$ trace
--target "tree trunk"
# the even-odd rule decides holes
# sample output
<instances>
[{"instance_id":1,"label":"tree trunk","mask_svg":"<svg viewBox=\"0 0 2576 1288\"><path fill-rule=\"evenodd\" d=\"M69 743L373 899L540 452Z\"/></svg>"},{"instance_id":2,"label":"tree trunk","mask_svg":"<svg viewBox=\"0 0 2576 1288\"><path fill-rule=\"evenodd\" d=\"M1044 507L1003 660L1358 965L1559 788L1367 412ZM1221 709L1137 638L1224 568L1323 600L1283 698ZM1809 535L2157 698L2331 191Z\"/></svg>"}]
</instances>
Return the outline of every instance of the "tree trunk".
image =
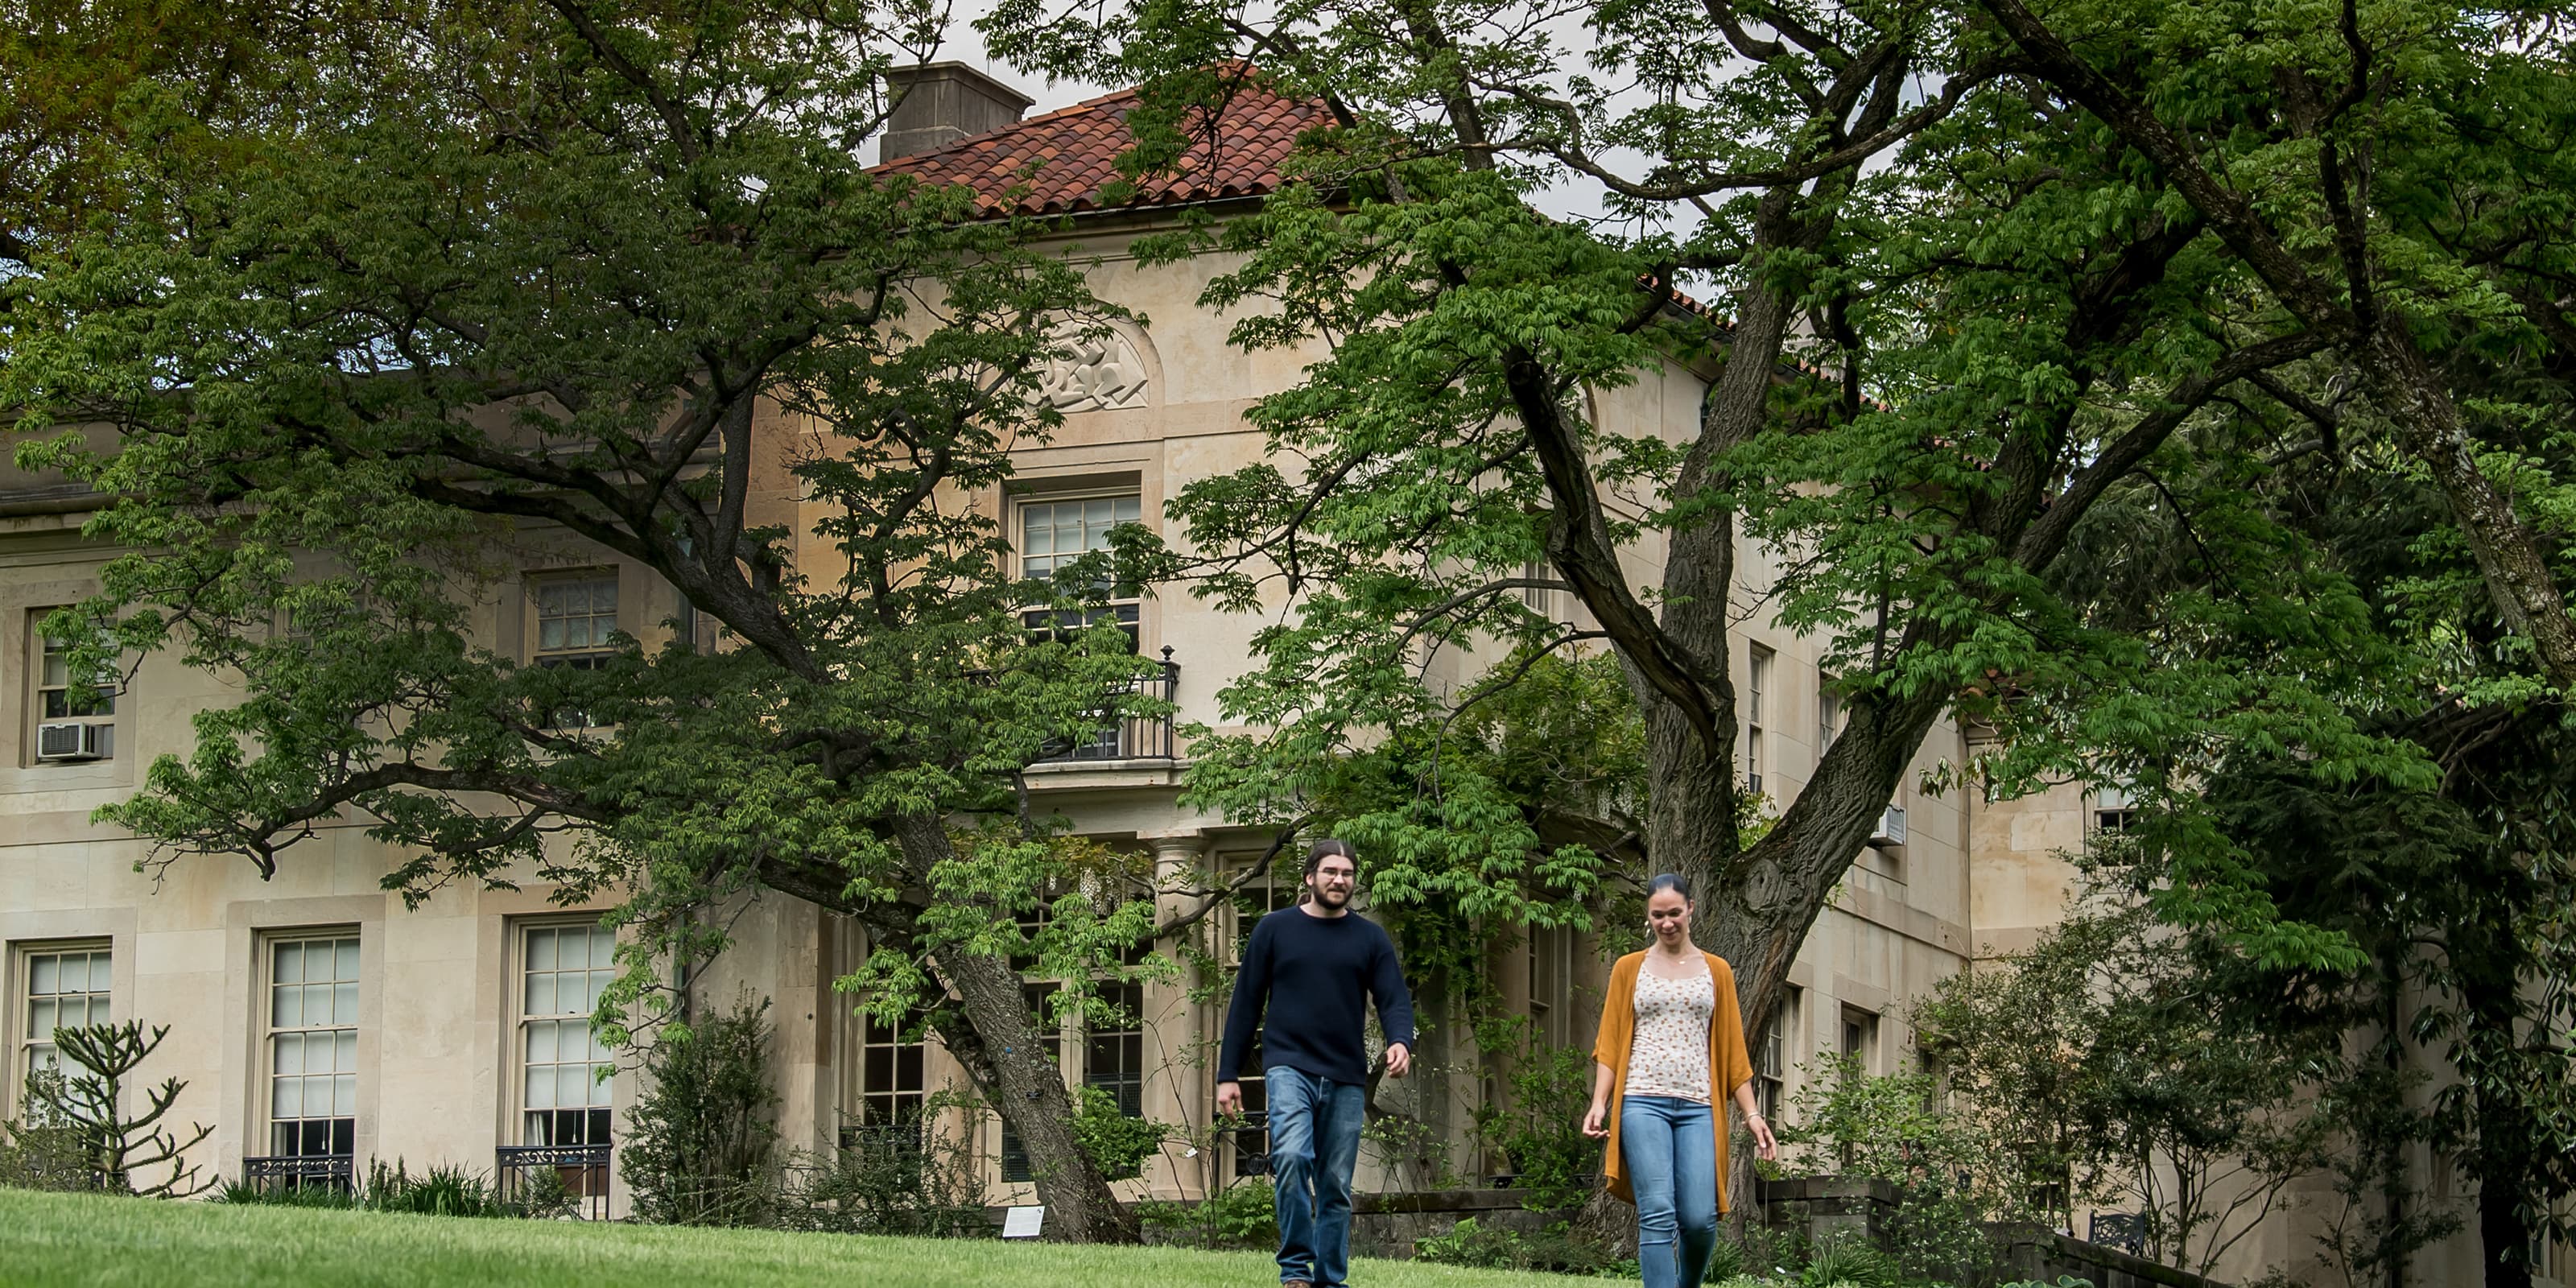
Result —
<instances>
[{"instance_id":1,"label":"tree trunk","mask_svg":"<svg viewBox=\"0 0 2576 1288\"><path fill-rule=\"evenodd\" d=\"M1006 959L949 948L933 951L932 962L958 1004L941 1009L936 1024L945 1047L966 1071L980 1093L1017 1135L1028 1156L1040 1200L1049 1211L1048 1235L1068 1242L1133 1244L1142 1240L1136 1215L1119 1203L1099 1169L1081 1149L1073 1130L1075 1107L1050 1044L1038 1033L1018 976ZM919 878L950 853L950 842L941 819L912 816L899 821L894 829Z\"/></svg>"},{"instance_id":2,"label":"tree trunk","mask_svg":"<svg viewBox=\"0 0 2576 1288\"><path fill-rule=\"evenodd\" d=\"M1033 1025L1018 976L1002 958L943 950L933 958L959 1003L945 1011L938 1028L948 1052L966 1069L985 1099L1014 1130L1027 1155L1040 1200L1049 1211L1048 1236L1081 1243L1137 1243L1142 1235L1135 1215L1118 1201L1098 1169L1080 1147L1073 1130L1074 1104L1049 1042Z\"/></svg>"},{"instance_id":3,"label":"tree trunk","mask_svg":"<svg viewBox=\"0 0 2576 1288\"><path fill-rule=\"evenodd\" d=\"M2509 629L2532 641L2536 659L2556 685L2576 685L2576 626L2538 534L2516 513L2510 495L2484 472L2457 405L2437 377L2412 336L2402 314L2382 318L2362 340L2358 357L2365 388L2399 426L2408 450L2426 465L2472 552L2493 604Z\"/></svg>"}]
</instances>

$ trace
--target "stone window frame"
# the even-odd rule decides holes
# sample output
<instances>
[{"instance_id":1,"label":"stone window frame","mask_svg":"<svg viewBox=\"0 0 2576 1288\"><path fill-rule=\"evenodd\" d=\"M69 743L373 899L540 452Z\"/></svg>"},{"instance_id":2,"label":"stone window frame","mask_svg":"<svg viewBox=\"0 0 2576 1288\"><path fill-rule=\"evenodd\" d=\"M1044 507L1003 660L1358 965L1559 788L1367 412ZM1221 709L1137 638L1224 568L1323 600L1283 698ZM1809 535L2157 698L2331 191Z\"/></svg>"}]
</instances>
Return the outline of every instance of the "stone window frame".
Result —
<instances>
[{"instance_id":1,"label":"stone window frame","mask_svg":"<svg viewBox=\"0 0 2576 1288\"><path fill-rule=\"evenodd\" d=\"M94 683L105 710L77 712L69 711L67 665L65 684L48 684L48 673L59 643L42 628L46 617L69 605L55 604L25 609L21 649L27 678L23 695L26 717L22 731L22 768L56 768L116 761L127 737L126 721L132 705L122 701L132 688L113 666ZM92 761L54 762L39 759L38 726L59 723L98 725L108 728L108 755ZM46 714L47 697L58 693L65 694L66 713L58 716Z\"/></svg>"},{"instance_id":2,"label":"stone window frame","mask_svg":"<svg viewBox=\"0 0 2576 1288\"><path fill-rule=\"evenodd\" d=\"M362 1116L360 1062L366 1025L365 1005L364 932L360 925L345 924L265 930L256 935L257 1024L255 1117L259 1131L251 1139L264 1145L257 1154L269 1157L355 1157L359 1123ZM301 1052L314 1034L346 1031L351 1058L348 1070L337 1069L338 1041L333 1042L334 1081L345 1075L350 1083L350 1106L346 1115L335 1112L320 1117L302 1112L301 1093L314 1074ZM278 966L281 948L314 944L334 944L332 980L316 981L300 973L297 1025L279 1026ZM349 1151L342 1155L333 1139L322 1153L280 1149L277 1132L281 1122L337 1121L345 1116L349 1124ZM299 1034L299 1095L298 1114L290 1121L276 1115L277 1099L279 1036ZM303 1023L302 1003L316 983L332 984L334 1015L327 1026ZM356 961L355 974L340 980L338 945L345 942ZM339 985L349 987L353 1014L344 1026L337 1013Z\"/></svg>"},{"instance_id":3,"label":"stone window frame","mask_svg":"<svg viewBox=\"0 0 2576 1288\"><path fill-rule=\"evenodd\" d=\"M566 1113L566 1106L531 1107L533 1026L542 1023L556 1026L558 1044L561 1024L576 1014L560 1009L540 1014L529 1008L533 934L577 929L608 938L613 950L615 933L599 925L597 913L587 915L514 917L508 920L509 935L503 1003L503 1029L508 1035L504 1092L507 1111L503 1141L518 1145L547 1145L561 1142L535 1140L529 1117L534 1113ZM587 1140L592 1130L585 1121L583 1145L611 1144L617 1127L616 1081L593 1078L591 1095L606 1096L606 1103L591 1103L572 1108L608 1114L604 1140ZM594 1058L582 1061L595 1071L602 1064L614 1069L614 1055L598 1052L596 1033L588 1033ZM586 963L583 976L604 974L612 981L617 969L612 961L607 967ZM569 1063L559 1059L546 1062L549 1069L560 1069ZM550 972L559 980L566 973L559 968Z\"/></svg>"},{"instance_id":4,"label":"stone window frame","mask_svg":"<svg viewBox=\"0 0 2576 1288\"><path fill-rule=\"evenodd\" d=\"M12 1110L23 1111L27 1076L36 1069L36 1049L53 1050L50 1027L41 1038L33 1031L35 1005L34 978L37 959L83 953L91 987L84 988L84 1023L114 1023L116 1008L113 978L115 949L110 937L88 937L20 941L9 945L7 1006L2 1008L10 1037L6 1060L0 1060L0 1073L8 1077L6 1096L0 1096L0 1117ZM96 987L95 972L104 969L110 973L106 987ZM107 1014L101 1017L91 1013L103 1000ZM59 992L48 996L69 996Z\"/></svg>"}]
</instances>

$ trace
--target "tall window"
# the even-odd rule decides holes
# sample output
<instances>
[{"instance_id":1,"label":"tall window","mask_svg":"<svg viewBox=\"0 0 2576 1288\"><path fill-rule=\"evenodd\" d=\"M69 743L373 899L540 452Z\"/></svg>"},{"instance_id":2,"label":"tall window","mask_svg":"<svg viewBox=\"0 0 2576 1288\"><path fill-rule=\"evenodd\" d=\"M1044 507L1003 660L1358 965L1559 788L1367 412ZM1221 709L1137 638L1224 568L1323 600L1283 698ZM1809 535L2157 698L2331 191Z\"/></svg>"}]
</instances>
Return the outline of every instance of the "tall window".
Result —
<instances>
[{"instance_id":1,"label":"tall window","mask_svg":"<svg viewBox=\"0 0 2576 1288\"><path fill-rule=\"evenodd\" d=\"M1876 1072L1876 1052L1879 1030L1879 1015L1852 1006L1843 1009L1840 1054L1856 1062L1862 1073Z\"/></svg>"},{"instance_id":2,"label":"tall window","mask_svg":"<svg viewBox=\"0 0 2576 1288\"><path fill-rule=\"evenodd\" d=\"M354 1153L356 1057L358 1026L359 938L348 935L279 939L269 943L267 1034L271 1155L282 1157L348 1157Z\"/></svg>"},{"instance_id":3,"label":"tall window","mask_svg":"<svg viewBox=\"0 0 2576 1288\"><path fill-rule=\"evenodd\" d=\"M1084 1039L1084 1085L1105 1092L1116 1104L1122 1117L1142 1118L1141 1102L1144 1073L1143 986L1132 983L1105 983L1098 986L1097 998L1115 1011L1116 1019L1087 1018Z\"/></svg>"},{"instance_id":4,"label":"tall window","mask_svg":"<svg viewBox=\"0 0 2576 1288\"><path fill-rule=\"evenodd\" d=\"M1756 645L1751 648L1747 673L1746 700L1747 724L1746 759L1748 785L1752 791L1759 792L1763 789L1764 759L1765 696L1775 655L1771 649Z\"/></svg>"},{"instance_id":5,"label":"tall window","mask_svg":"<svg viewBox=\"0 0 2576 1288\"><path fill-rule=\"evenodd\" d=\"M1022 577L1033 580L1046 579L1085 553L1109 550L1108 534L1117 526L1141 521L1141 500L1136 494L1020 503L1019 508L1019 552ZM1132 648L1139 634L1140 604L1122 595L1118 600L1075 621L1064 620L1067 615L1048 610L1032 610L1024 616L1032 630L1049 631L1087 625L1104 620L1116 623L1128 635Z\"/></svg>"},{"instance_id":6,"label":"tall window","mask_svg":"<svg viewBox=\"0 0 2576 1288\"><path fill-rule=\"evenodd\" d=\"M1532 926L1528 929L1527 988L1533 1032L1540 1041L1554 1046L1567 1040L1559 1031L1561 1020L1558 1003L1566 998L1569 986L1567 970L1571 952L1572 933L1567 927L1545 928Z\"/></svg>"},{"instance_id":7,"label":"tall window","mask_svg":"<svg viewBox=\"0 0 2576 1288\"><path fill-rule=\"evenodd\" d=\"M1786 1103L1786 1080L1792 1036L1800 1031L1799 1018L1803 990L1791 985L1765 1028L1756 1059L1757 1100L1761 1113L1768 1119L1777 1120L1782 1106Z\"/></svg>"},{"instance_id":8,"label":"tall window","mask_svg":"<svg viewBox=\"0 0 2576 1288\"><path fill-rule=\"evenodd\" d=\"M863 1126L886 1127L916 1124L923 1114L926 1101L925 1046L916 1033L909 1040L900 1025L887 1025L870 1014L862 1016L860 1121Z\"/></svg>"},{"instance_id":9,"label":"tall window","mask_svg":"<svg viewBox=\"0 0 2576 1288\"><path fill-rule=\"evenodd\" d=\"M618 584L614 572L567 577L549 577L533 582L536 628L531 660L540 667L598 671L615 655L611 635L618 627ZM599 722L586 712L569 706L547 714L547 726L558 729L595 728Z\"/></svg>"},{"instance_id":10,"label":"tall window","mask_svg":"<svg viewBox=\"0 0 2576 1288\"><path fill-rule=\"evenodd\" d=\"M1837 738L1842 727L1844 716L1841 697L1835 686L1836 678L1820 669L1818 689L1818 724L1816 744L1817 756L1821 758Z\"/></svg>"},{"instance_id":11,"label":"tall window","mask_svg":"<svg viewBox=\"0 0 2576 1288\"><path fill-rule=\"evenodd\" d=\"M1109 549L1108 534L1116 525L1140 522L1140 497L1131 494L1070 500L1025 502L1019 507L1021 518L1021 555L1023 576L1032 579L1047 578L1082 554Z\"/></svg>"},{"instance_id":12,"label":"tall window","mask_svg":"<svg viewBox=\"0 0 2576 1288\"><path fill-rule=\"evenodd\" d=\"M25 1018L21 1028L19 1057L14 1063L16 1077L9 1083L9 1094L0 1096L0 1108L12 1103L23 1088L27 1072L59 1067L60 1059L52 1036L56 1029L108 1023L110 1018L111 954L107 946L33 948L24 952L20 1012Z\"/></svg>"},{"instance_id":13,"label":"tall window","mask_svg":"<svg viewBox=\"0 0 2576 1288\"><path fill-rule=\"evenodd\" d=\"M613 973L614 932L596 925L533 926L525 929L521 1025L523 1144L553 1146L607 1145L611 1138L610 1085L600 1076L611 1067L611 1056L592 1033L590 1017Z\"/></svg>"}]
</instances>

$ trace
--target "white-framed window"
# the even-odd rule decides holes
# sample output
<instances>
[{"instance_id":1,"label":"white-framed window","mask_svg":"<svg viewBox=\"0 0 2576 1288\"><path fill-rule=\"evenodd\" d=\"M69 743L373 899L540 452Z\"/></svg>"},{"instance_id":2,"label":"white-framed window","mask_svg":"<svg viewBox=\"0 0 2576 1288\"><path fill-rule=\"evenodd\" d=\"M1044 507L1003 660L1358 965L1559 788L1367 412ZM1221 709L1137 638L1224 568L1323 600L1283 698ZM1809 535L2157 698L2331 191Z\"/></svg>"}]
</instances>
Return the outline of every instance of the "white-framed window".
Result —
<instances>
[{"instance_id":1,"label":"white-framed window","mask_svg":"<svg viewBox=\"0 0 2576 1288\"><path fill-rule=\"evenodd\" d=\"M1875 1074L1878 1070L1877 1059L1880 1019L1876 1013L1855 1007L1845 1006L1842 1013L1839 1054L1854 1061L1863 1073Z\"/></svg>"},{"instance_id":2,"label":"white-framed window","mask_svg":"<svg viewBox=\"0 0 2576 1288\"><path fill-rule=\"evenodd\" d=\"M1570 966L1573 938L1571 929L1564 927L1545 928L1532 926L1526 931L1529 941L1527 956L1529 1011L1535 1037L1552 1047L1567 1042L1570 1036L1562 1031L1565 1018L1562 1004L1570 1000Z\"/></svg>"},{"instance_id":3,"label":"white-framed window","mask_svg":"<svg viewBox=\"0 0 2576 1288\"><path fill-rule=\"evenodd\" d=\"M1758 793L1763 790L1765 758L1766 691L1770 683L1774 651L1761 645L1752 645L1749 654L1744 704L1747 717L1747 728L1745 752L1748 784L1751 791Z\"/></svg>"},{"instance_id":4,"label":"white-framed window","mask_svg":"<svg viewBox=\"0 0 2576 1288\"><path fill-rule=\"evenodd\" d=\"M118 707L117 676L112 667L104 667L85 677L74 676L70 640L45 633L41 624L55 609L32 609L27 617L28 674L32 682L28 709L34 718L29 745L36 763L103 760L113 758Z\"/></svg>"},{"instance_id":5,"label":"white-framed window","mask_svg":"<svg viewBox=\"0 0 2576 1288\"><path fill-rule=\"evenodd\" d=\"M603 1075L613 1067L613 1055L594 1035L590 1018L614 973L614 932L591 922L522 924L518 1016L519 1139L522 1145L567 1147L606 1145L611 1139L611 1086Z\"/></svg>"},{"instance_id":6,"label":"white-framed window","mask_svg":"<svg viewBox=\"0 0 2576 1288\"><path fill-rule=\"evenodd\" d=\"M859 1044L856 1128L916 1128L925 1113L927 1097L927 1045L923 1033L908 1024L888 1024L863 1011L857 1018Z\"/></svg>"},{"instance_id":7,"label":"white-framed window","mask_svg":"<svg viewBox=\"0 0 2576 1288\"><path fill-rule=\"evenodd\" d=\"M2104 835L2117 836L2130 831L2139 819L2139 808L2132 793L2124 786L2104 785L2093 790L2089 811L2088 832Z\"/></svg>"},{"instance_id":8,"label":"white-framed window","mask_svg":"<svg viewBox=\"0 0 2576 1288\"><path fill-rule=\"evenodd\" d=\"M613 569L549 576L532 580L535 633L531 659L541 665L595 668L615 650L610 638L619 626L618 579Z\"/></svg>"},{"instance_id":9,"label":"white-framed window","mask_svg":"<svg viewBox=\"0 0 2576 1288\"><path fill-rule=\"evenodd\" d=\"M1023 978L1023 993L1035 1025L1040 1047L1075 1086L1095 1088L1107 1094L1125 1117L1140 1117L1144 1072L1143 985L1100 979L1093 984L1094 997L1111 1012L1099 1018L1084 1014L1057 1015L1055 997L1063 985L1055 979ZM1022 1182L1031 1179L1030 1164L1018 1133L1005 1121L1001 1126L998 1152L1003 1181ZM1023 935L1034 941L1051 916L1043 906L1017 919ZM1150 948L1149 944L1131 947L1120 955L1126 964L1135 965ZM1013 958L1016 969L1026 972L1036 968L1035 956L1024 955Z\"/></svg>"},{"instance_id":10,"label":"white-framed window","mask_svg":"<svg viewBox=\"0 0 2576 1288\"><path fill-rule=\"evenodd\" d=\"M108 943L85 943L28 945L20 947L13 972L18 1038L6 1095L0 1095L0 1111L19 1102L29 1073L62 1065L53 1037L55 1030L111 1022L112 952Z\"/></svg>"},{"instance_id":11,"label":"white-framed window","mask_svg":"<svg viewBox=\"0 0 2576 1288\"><path fill-rule=\"evenodd\" d=\"M1084 1017L1082 1084L1108 1094L1123 1117L1142 1118L1142 1094L1145 1078L1144 985L1137 983L1106 982L1096 985L1096 997L1112 1012L1108 1016Z\"/></svg>"},{"instance_id":12,"label":"white-framed window","mask_svg":"<svg viewBox=\"0 0 2576 1288\"><path fill-rule=\"evenodd\" d=\"M1820 668L1818 674L1818 722L1816 742L1816 754L1820 760L1842 731L1845 718L1841 695L1836 687L1836 678Z\"/></svg>"},{"instance_id":13,"label":"white-framed window","mask_svg":"<svg viewBox=\"0 0 2576 1288\"><path fill-rule=\"evenodd\" d=\"M1135 491L1082 497L1030 499L1019 502L1019 550L1023 578L1041 579L1053 576L1057 569L1085 553L1109 550L1108 533L1119 525L1141 522L1141 498Z\"/></svg>"},{"instance_id":14,"label":"white-framed window","mask_svg":"<svg viewBox=\"0 0 2576 1288\"><path fill-rule=\"evenodd\" d=\"M352 1157L356 1121L357 1043L359 1028L360 939L353 929L272 936L264 944L264 1047L269 1155L277 1157Z\"/></svg>"},{"instance_id":15,"label":"white-framed window","mask_svg":"<svg viewBox=\"0 0 2576 1288\"><path fill-rule=\"evenodd\" d=\"M532 624L528 656L535 666L576 670L597 670L606 667L616 652L611 636L620 628L618 578L614 568L532 576L528 581ZM547 726L556 729L595 728L600 722L578 708L568 707L547 713Z\"/></svg>"},{"instance_id":16,"label":"white-framed window","mask_svg":"<svg viewBox=\"0 0 2576 1288\"><path fill-rule=\"evenodd\" d=\"M1803 1002L1803 989L1793 985L1785 990L1782 1000L1764 1030L1755 1061L1757 1103L1763 1115L1776 1123L1787 1100L1787 1074L1791 1063L1793 1035L1800 1033L1800 1012Z\"/></svg>"},{"instance_id":17,"label":"white-framed window","mask_svg":"<svg viewBox=\"0 0 2576 1288\"><path fill-rule=\"evenodd\" d=\"M1133 491L1081 496L1054 496L1024 499L1017 503L1016 541L1022 579L1043 581L1083 554L1110 549L1109 532L1121 525L1141 522L1141 496ZM1131 651L1138 645L1142 609L1134 596L1121 593L1102 608L1079 615L1079 620L1066 620L1073 615L1043 608L1026 611L1023 618L1032 632L1047 633L1108 621L1117 624L1129 638Z\"/></svg>"}]
</instances>

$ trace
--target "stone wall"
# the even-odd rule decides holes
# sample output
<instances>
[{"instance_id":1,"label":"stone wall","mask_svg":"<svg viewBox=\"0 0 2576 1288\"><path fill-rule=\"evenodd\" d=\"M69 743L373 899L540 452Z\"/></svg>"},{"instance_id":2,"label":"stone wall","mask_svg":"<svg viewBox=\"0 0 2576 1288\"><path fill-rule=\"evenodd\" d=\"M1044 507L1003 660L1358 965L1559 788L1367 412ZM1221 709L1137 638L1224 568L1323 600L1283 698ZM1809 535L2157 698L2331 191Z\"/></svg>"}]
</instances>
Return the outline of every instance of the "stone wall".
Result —
<instances>
[{"instance_id":1,"label":"stone wall","mask_svg":"<svg viewBox=\"0 0 2576 1288\"><path fill-rule=\"evenodd\" d=\"M2225 1288L2216 1281L2038 1226L2000 1223L1986 1227L1998 1245L2008 1278L2054 1283L2066 1275L2089 1281L2095 1288ZM1760 1220L1775 1232L1801 1231L1815 1245L1855 1237L1885 1248L1888 1219L1897 1206L1900 1191L1888 1182L1830 1177L1810 1177L1758 1182Z\"/></svg>"}]
</instances>

